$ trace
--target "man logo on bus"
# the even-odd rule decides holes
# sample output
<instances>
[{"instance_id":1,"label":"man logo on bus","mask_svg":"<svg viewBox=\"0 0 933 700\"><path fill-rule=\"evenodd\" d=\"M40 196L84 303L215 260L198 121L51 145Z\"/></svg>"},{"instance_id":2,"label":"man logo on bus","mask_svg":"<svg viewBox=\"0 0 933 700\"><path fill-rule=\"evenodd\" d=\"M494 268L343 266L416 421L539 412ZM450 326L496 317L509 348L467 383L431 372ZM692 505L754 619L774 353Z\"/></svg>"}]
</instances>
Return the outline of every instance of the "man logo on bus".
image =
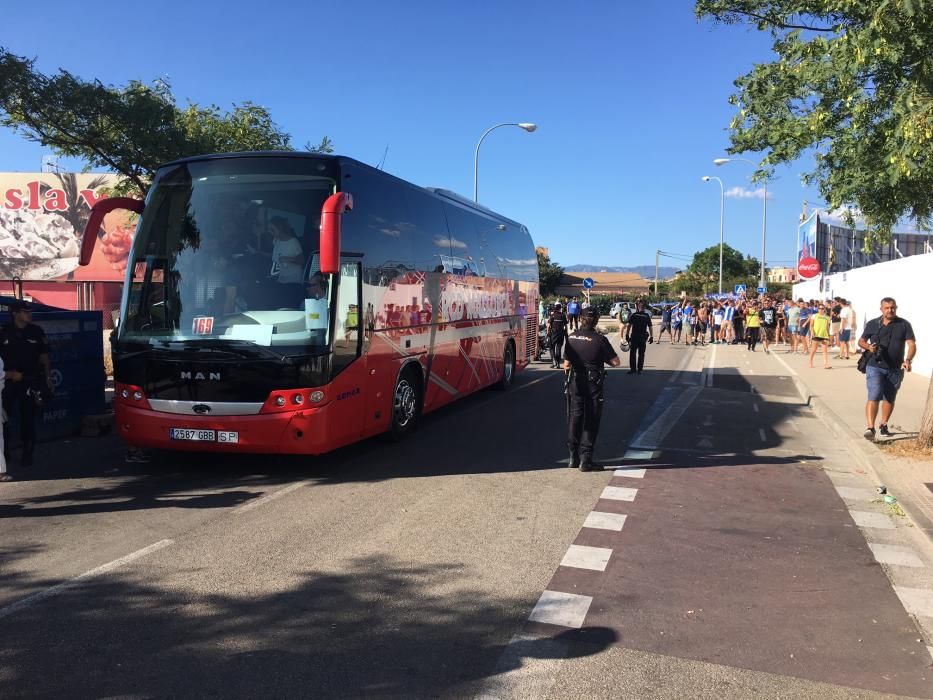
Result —
<instances>
[{"instance_id":1,"label":"man logo on bus","mask_svg":"<svg viewBox=\"0 0 933 700\"><path fill-rule=\"evenodd\" d=\"M204 380L221 381L221 373L217 372L209 372L206 376L204 372L181 371L180 375L181 379L196 380Z\"/></svg>"}]
</instances>

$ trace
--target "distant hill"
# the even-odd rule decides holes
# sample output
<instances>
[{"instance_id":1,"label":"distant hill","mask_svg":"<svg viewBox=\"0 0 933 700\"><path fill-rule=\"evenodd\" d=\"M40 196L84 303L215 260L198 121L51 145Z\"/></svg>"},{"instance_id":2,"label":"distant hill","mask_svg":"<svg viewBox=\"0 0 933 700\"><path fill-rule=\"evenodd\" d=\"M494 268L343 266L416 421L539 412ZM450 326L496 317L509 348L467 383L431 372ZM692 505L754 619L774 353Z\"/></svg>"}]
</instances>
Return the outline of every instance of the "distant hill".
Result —
<instances>
[{"instance_id":1,"label":"distant hill","mask_svg":"<svg viewBox=\"0 0 933 700\"><path fill-rule=\"evenodd\" d=\"M637 266L631 267L617 267L582 264L578 264L562 268L567 272L632 272L640 274L645 279L654 279L655 271L655 267L650 265ZM658 268L659 279L670 279L681 268L662 266Z\"/></svg>"}]
</instances>

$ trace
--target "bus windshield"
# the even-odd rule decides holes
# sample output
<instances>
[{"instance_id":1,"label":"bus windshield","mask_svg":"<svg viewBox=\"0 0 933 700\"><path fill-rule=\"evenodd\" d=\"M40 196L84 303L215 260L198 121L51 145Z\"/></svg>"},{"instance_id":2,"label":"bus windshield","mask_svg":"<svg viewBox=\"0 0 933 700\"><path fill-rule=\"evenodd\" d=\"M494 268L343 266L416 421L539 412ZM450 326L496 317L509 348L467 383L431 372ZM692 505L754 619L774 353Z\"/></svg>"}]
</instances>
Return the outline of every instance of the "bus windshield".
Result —
<instances>
[{"instance_id":1,"label":"bus windshield","mask_svg":"<svg viewBox=\"0 0 933 700\"><path fill-rule=\"evenodd\" d=\"M170 341L210 341L211 347L229 340L267 346L286 356L325 353L329 347L330 309L333 292L329 279L316 271L321 209L326 198L335 192L337 179L331 162L304 157L241 157L184 162L161 169L152 186L130 255L123 304L124 315L117 334L121 340L155 344Z\"/></svg>"}]
</instances>

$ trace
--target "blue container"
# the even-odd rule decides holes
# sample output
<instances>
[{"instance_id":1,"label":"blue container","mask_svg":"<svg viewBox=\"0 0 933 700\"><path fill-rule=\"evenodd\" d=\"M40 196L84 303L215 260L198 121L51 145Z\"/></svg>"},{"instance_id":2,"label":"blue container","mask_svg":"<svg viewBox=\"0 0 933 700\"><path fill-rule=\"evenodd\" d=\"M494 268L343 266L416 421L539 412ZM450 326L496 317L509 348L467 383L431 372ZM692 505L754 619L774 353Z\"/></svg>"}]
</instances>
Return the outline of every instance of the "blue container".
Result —
<instances>
[{"instance_id":1,"label":"blue container","mask_svg":"<svg viewBox=\"0 0 933 700\"><path fill-rule=\"evenodd\" d=\"M105 409L105 373L103 361L102 311L39 310L38 304L33 314L33 322L43 328L48 338L54 395L46 401L37 421L37 440L42 441L55 439L79 433L83 416L103 413ZM10 437L14 447L19 441L18 412L13 413ZM10 324L10 313L1 313L0 324Z\"/></svg>"}]
</instances>

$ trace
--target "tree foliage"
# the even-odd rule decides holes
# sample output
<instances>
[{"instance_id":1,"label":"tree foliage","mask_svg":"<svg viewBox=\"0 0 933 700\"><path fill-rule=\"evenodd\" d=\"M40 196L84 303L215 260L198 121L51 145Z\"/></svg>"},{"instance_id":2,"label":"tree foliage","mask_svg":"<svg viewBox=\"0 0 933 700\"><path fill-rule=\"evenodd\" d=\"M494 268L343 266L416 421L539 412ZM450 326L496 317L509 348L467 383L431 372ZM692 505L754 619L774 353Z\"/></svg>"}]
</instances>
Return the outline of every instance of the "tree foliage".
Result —
<instances>
[{"instance_id":1,"label":"tree foliage","mask_svg":"<svg viewBox=\"0 0 933 700\"><path fill-rule=\"evenodd\" d=\"M724 243L723 248L723 279L744 278L750 276L757 276L759 272L759 263L754 257L744 257L741 252ZM695 255L687 270L698 278L718 281L719 271L719 256L720 248L718 244L693 254Z\"/></svg>"},{"instance_id":2,"label":"tree foliage","mask_svg":"<svg viewBox=\"0 0 933 700\"><path fill-rule=\"evenodd\" d=\"M759 64L735 81L737 91L729 100L738 108L731 124L731 153L765 152L758 177L764 177L778 164L793 162L809 151L816 154L815 169L805 175L805 181L817 184L823 197L832 208L855 206L864 218L872 238L887 239L899 218L908 217L921 228L930 228L933 207L933 0L696 0L696 15L729 24L749 24L772 35L776 61Z\"/></svg>"},{"instance_id":3,"label":"tree foliage","mask_svg":"<svg viewBox=\"0 0 933 700\"><path fill-rule=\"evenodd\" d=\"M0 47L0 123L41 144L59 155L84 159L88 170L99 166L124 176L118 191L146 192L159 164L179 158L208 153L263 150L292 150L290 136L276 125L265 108L248 102L234 106L228 113L215 105L205 107L192 103L183 108L178 105L167 80L156 80L151 85L133 80L123 87L108 86L96 80L86 81L65 70L48 77L35 69L35 60L17 56ZM332 143L325 137L318 146L305 146L310 150L332 152Z\"/></svg>"},{"instance_id":4,"label":"tree foliage","mask_svg":"<svg viewBox=\"0 0 933 700\"><path fill-rule=\"evenodd\" d=\"M563 273L563 268L557 264L551 262L549 256L538 249L537 256L539 275L539 290L542 297L546 297L554 294Z\"/></svg>"}]
</instances>

